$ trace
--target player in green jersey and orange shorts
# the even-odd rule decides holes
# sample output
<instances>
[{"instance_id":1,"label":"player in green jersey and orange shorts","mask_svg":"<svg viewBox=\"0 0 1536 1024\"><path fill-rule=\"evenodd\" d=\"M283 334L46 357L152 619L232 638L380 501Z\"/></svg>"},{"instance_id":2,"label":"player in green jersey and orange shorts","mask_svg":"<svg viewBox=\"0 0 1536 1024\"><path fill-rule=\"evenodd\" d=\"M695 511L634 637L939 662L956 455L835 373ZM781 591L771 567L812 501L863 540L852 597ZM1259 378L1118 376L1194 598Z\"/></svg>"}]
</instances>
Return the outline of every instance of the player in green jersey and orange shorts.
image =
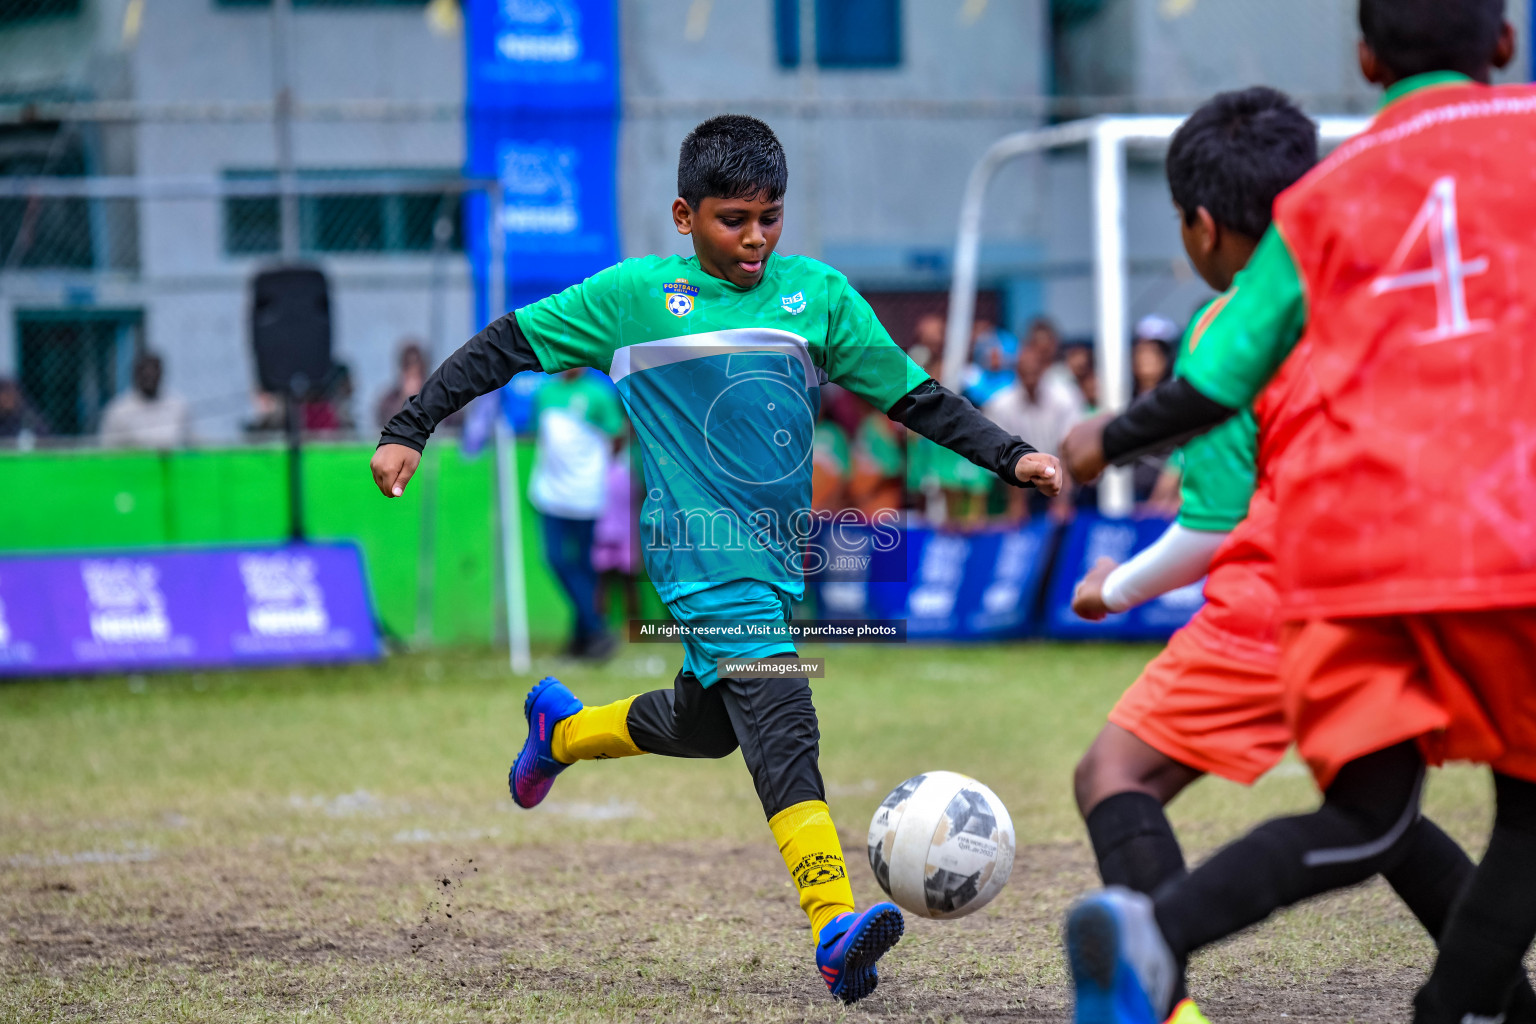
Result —
<instances>
[{"instance_id":1,"label":"player in green jersey and orange shorts","mask_svg":"<svg viewBox=\"0 0 1536 1024\"><path fill-rule=\"evenodd\" d=\"M1222 423L1299 368L1309 377L1318 409L1276 462L1274 546L1281 620L1279 669L1290 732L1324 796L1316 812L1268 821L1148 897L1113 889L1086 897L1069 915L1067 933L1080 1022L1153 1021L1167 1011L1168 979L1190 954L1302 899L1397 869L1412 852L1426 766L1454 759L1490 764L1497 811L1487 853L1455 898L1439 937L1437 966L1414 1000L1418 1024L1468 1024L1530 1018L1523 960L1536 934L1536 671L1536 410L1528 383L1536 377L1536 334L1528 310L1536 285L1536 196L1529 184L1536 153L1536 88L1488 84L1515 51L1502 0L1359 0L1361 70L1387 94L1373 122L1276 199L1273 222L1174 380L1151 391L1100 433L1065 452L1076 476L1091 479L1103 464Z\"/></svg>"},{"instance_id":2,"label":"player in green jersey and orange shorts","mask_svg":"<svg viewBox=\"0 0 1536 1024\"><path fill-rule=\"evenodd\" d=\"M1150 664L1112 710L1108 722L1078 766L1075 785L1104 883L1149 894L1185 872L1182 852L1162 807L1207 772L1249 786L1281 759L1292 739L1280 673L1280 604L1275 557L1275 475L1288 449L1305 433L1320 404L1305 352L1297 354L1250 406L1180 448L1183 500L1177 522L1156 543L1123 565L1102 562L1079 584L1074 603L1080 614L1095 620L1204 579L1205 605ZM1212 287L1225 294L1270 225L1273 199L1315 166L1317 133L1312 121L1275 90L1257 88L1216 97L1194 113L1172 140L1166 165L1190 261ZM1439 936L1474 865L1462 849L1429 819L1419 816L1405 837L1402 854L1382 874L1433 936ZM1223 295L1205 306L1192 321L1178 351L1182 367L1226 302ZM1200 1016L1176 983L1170 1020L1187 1024ZM1526 985L1509 1021L1536 1022L1536 995ZM1084 426L1078 437L1104 429L1108 416Z\"/></svg>"}]
</instances>

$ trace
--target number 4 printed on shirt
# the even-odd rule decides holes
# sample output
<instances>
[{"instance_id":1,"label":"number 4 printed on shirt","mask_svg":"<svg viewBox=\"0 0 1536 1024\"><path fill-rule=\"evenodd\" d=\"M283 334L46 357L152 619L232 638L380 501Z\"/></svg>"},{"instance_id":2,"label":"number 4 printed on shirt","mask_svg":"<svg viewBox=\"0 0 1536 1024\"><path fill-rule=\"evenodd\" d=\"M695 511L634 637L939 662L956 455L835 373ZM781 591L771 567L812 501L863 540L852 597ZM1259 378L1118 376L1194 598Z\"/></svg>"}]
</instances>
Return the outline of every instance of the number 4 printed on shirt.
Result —
<instances>
[{"instance_id":1,"label":"number 4 printed on shirt","mask_svg":"<svg viewBox=\"0 0 1536 1024\"><path fill-rule=\"evenodd\" d=\"M1489 330L1494 325L1488 320L1469 320L1464 279L1486 273L1490 265L1486 256L1464 262L1459 232L1455 177L1446 176L1436 180L1412 224L1389 261L1388 272L1373 282L1372 293L1377 296L1396 291L1430 287L1435 289L1437 320L1435 328L1417 332L1415 336L1419 343L1425 344L1454 339ZM1431 263L1430 268L1408 271L1403 266L1418 246L1421 238L1426 239Z\"/></svg>"}]
</instances>

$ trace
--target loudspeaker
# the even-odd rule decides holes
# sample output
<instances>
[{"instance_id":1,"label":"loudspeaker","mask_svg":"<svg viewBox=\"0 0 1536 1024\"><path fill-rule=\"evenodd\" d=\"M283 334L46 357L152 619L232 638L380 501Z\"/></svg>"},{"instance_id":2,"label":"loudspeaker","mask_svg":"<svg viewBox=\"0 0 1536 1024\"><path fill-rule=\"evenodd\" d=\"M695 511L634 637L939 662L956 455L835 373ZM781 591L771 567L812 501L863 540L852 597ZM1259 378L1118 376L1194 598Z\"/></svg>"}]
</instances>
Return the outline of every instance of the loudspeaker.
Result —
<instances>
[{"instance_id":1,"label":"loudspeaker","mask_svg":"<svg viewBox=\"0 0 1536 1024\"><path fill-rule=\"evenodd\" d=\"M303 266L288 266L263 270L254 277L252 303L252 340L260 389L267 392L308 397L325 383L332 367L330 310L327 278L318 268Z\"/></svg>"}]
</instances>

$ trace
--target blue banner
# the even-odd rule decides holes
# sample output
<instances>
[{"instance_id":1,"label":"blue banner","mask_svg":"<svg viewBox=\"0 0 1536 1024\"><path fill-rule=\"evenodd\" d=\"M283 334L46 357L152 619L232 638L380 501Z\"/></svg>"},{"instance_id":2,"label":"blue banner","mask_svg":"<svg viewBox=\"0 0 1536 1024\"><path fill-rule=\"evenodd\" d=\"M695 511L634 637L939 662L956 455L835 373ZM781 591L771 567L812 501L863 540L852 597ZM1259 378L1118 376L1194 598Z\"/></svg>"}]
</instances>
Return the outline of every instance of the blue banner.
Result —
<instances>
[{"instance_id":1,"label":"blue banner","mask_svg":"<svg viewBox=\"0 0 1536 1024\"><path fill-rule=\"evenodd\" d=\"M489 231L502 231L506 264L505 306L512 309L571 285L617 261L619 252L616 181L619 74L616 0L470 0L466 7L467 175L499 180L504 200L500 224L489 225L486 198L472 194L465 203L466 234L476 287L476 318L483 324L506 311L489 309Z\"/></svg>"},{"instance_id":2,"label":"blue banner","mask_svg":"<svg viewBox=\"0 0 1536 1024\"><path fill-rule=\"evenodd\" d=\"M912 640L997 640L1027 636L1037 627L1036 605L1058 528L1054 522L1042 519L1017 527L1003 527L974 532L951 532L916 526L903 529L898 546L871 544L874 554L868 569L856 574L831 569L813 577L820 618L902 619L907 622L907 637Z\"/></svg>"},{"instance_id":3,"label":"blue banner","mask_svg":"<svg viewBox=\"0 0 1536 1024\"><path fill-rule=\"evenodd\" d=\"M365 660L381 654L360 554L351 544L303 544L284 547L0 558L0 676Z\"/></svg>"},{"instance_id":4,"label":"blue banner","mask_svg":"<svg viewBox=\"0 0 1536 1024\"><path fill-rule=\"evenodd\" d=\"M471 112L514 109L567 110L577 109L614 111L619 97L617 0L467 0L465 8L468 84L467 99Z\"/></svg>"},{"instance_id":5,"label":"blue banner","mask_svg":"<svg viewBox=\"0 0 1536 1024\"><path fill-rule=\"evenodd\" d=\"M1095 514L1080 514L1067 531L1048 590L1045 632L1055 639L1164 640L1188 621L1203 604L1203 580L1096 623L1083 620L1072 612L1071 601L1076 584L1102 556L1122 563L1157 540L1170 524L1164 519L1107 519Z\"/></svg>"}]
</instances>

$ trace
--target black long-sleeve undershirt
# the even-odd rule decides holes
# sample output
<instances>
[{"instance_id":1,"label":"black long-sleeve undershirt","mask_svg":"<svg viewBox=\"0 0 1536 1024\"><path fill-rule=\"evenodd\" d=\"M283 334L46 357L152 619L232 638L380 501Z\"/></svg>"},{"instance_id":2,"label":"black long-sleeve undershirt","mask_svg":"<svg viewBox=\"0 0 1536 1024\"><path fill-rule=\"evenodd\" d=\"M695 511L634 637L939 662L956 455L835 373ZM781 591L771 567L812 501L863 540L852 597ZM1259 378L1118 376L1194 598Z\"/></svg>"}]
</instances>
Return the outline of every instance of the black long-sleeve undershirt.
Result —
<instances>
[{"instance_id":1,"label":"black long-sleeve undershirt","mask_svg":"<svg viewBox=\"0 0 1536 1024\"><path fill-rule=\"evenodd\" d=\"M383 430L380 444L402 444L421 452L437 424L479 396L503 387L518 372L544 369L512 312L491 323L445 360ZM968 401L929 379L898 400L887 413L891 419L988 469L1013 486L1033 486L1020 483L1012 471L1020 458L1037 450L992 423Z\"/></svg>"},{"instance_id":2,"label":"black long-sleeve undershirt","mask_svg":"<svg viewBox=\"0 0 1536 1024\"><path fill-rule=\"evenodd\" d=\"M1032 483L1020 482L1013 471L1020 457L1038 451L1033 446L1004 430L987 418L966 399L944 388L936 381L929 379L898 400L887 413L890 418L923 436L963 456L972 462L995 473L1012 486L1031 487Z\"/></svg>"},{"instance_id":3,"label":"black long-sleeve undershirt","mask_svg":"<svg viewBox=\"0 0 1536 1024\"><path fill-rule=\"evenodd\" d=\"M528 340L518 326L514 314L509 313L490 324L451 355L428 377L418 395L412 397L384 428L380 444L402 444L421 452L437 424L479 396L496 390L508 383L517 373L529 370L539 372L544 369Z\"/></svg>"},{"instance_id":4,"label":"black long-sleeve undershirt","mask_svg":"<svg viewBox=\"0 0 1536 1024\"><path fill-rule=\"evenodd\" d=\"M1141 396L1122 413L1105 425L1102 442L1105 461L1112 465L1124 465L1144 455L1169 450L1219 425L1238 411L1216 402L1198 391L1186 380L1175 378L1164 382Z\"/></svg>"}]
</instances>

